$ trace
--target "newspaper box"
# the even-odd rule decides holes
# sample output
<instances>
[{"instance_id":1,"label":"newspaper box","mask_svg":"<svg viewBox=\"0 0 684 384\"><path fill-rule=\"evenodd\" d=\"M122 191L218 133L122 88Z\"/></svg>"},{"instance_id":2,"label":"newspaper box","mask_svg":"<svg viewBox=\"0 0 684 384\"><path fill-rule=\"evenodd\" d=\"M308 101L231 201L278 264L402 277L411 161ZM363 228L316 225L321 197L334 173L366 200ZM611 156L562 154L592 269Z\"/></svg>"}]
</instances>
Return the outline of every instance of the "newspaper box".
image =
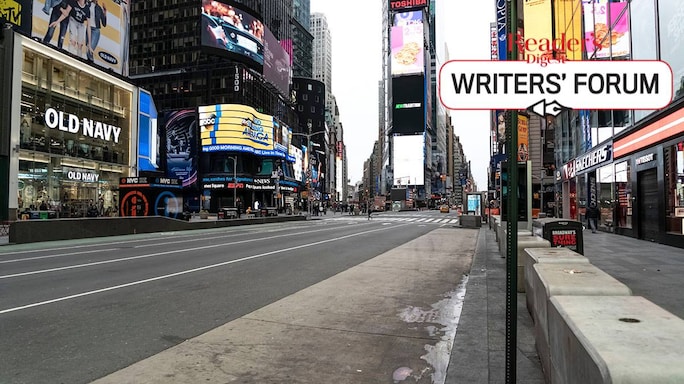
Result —
<instances>
[{"instance_id":1,"label":"newspaper box","mask_svg":"<svg viewBox=\"0 0 684 384\"><path fill-rule=\"evenodd\" d=\"M537 219L533 221L533 234L541 237L549 241L552 247L566 247L578 253L583 255L583 227L582 223L578 221L554 218L545 218L541 219Z\"/></svg>"}]
</instances>

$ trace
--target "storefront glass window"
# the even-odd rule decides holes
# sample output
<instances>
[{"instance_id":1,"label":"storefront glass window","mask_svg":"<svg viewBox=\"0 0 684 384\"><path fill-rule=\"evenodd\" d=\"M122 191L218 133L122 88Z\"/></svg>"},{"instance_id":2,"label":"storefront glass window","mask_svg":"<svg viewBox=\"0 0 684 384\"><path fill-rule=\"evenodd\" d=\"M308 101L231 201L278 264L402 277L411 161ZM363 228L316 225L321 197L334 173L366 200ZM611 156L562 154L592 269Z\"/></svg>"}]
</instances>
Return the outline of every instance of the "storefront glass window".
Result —
<instances>
[{"instance_id":1,"label":"storefront glass window","mask_svg":"<svg viewBox=\"0 0 684 384\"><path fill-rule=\"evenodd\" d=\"M615 182L617 206L615 212L616 227L620 228L632 229L632 202L631 179L631 171L629 161L619 163L615 164Z\"/></svg>"},{"instance_id":2,"label":"storefront glass window","mask_svg":"<svg viewBox=\"0 0 684 384\"><path fill-rule=\"evenodd\" d=\"M666 198L666 208L667 232L673 234L684 235L684 141L681 141L675 145L665 148L664 152L665 172Z\"/></svg>"},{"instance_id":3,"label":"storefront glass window","mask_svg":"<svg viewBox=\"0 0 684 384\"><path fill-rule=\"evenodd\" d=\"M656 29L655 0L632 0L630 3L632 50L632 56L634 60L653 60L657 59L657 42ZM641 120L655 110L635 110L634 115L635 123Z\"/></svg>"},{"instance_id":4,"label":"storefront glass window","mask_svg":"<svg viewBox=\"0 0 684 384\"><path fill-rule=\"evenodd\" d=\"M598 204L600 211L600 216L599 227L605 227L607 230L612 231L613 225L613 214L614 204L613 195L614 197L613 188L614 179L613 166L612 164L599 169L597 178L599 185L599 200Z\"/></svg>"},{"instance_id":5,"label":"storefront glass window","mask_svg":"<svg viewBox=\"0 0 684 384\"><path fill-rule=\"evenodd\" d=\"M21 217L34 218L39 211L49 217L96 216L116 214L118 203L118 181L120 177L129 175L128 159L131 148L131 115L132 91L110 84L85 72L81 72L35 52L25 50L22 81L20 136L18 206Z\"/></svg>"},{"instance_id":6,"label":"storefront glass window","mask_svg":"<svg viewBox=\"0 0 684 384\"><path fill-rule=\"evenodd\" d=\"M585 215L588 204L588 195L587 176L588 175L584 174L577 177L577 187L576 192L577 200L577 212L579 212L579 217L577 218L583 222L586 222L586 217Z\"/></svg>"},{"instance_id":7,"label":"storefront glass window","mask_svg":"<svg viewBox=\"0 0 684 384\"><path fill-rule=\"evenodd\" d=\"M660 34L661 60L666 61L672 69L674 76L674 83L675 99L684 96L684 28L682 28L682 20L684 17L684 3L680 0L658 0L659 26Z\"/></svg>"}]
</instances>

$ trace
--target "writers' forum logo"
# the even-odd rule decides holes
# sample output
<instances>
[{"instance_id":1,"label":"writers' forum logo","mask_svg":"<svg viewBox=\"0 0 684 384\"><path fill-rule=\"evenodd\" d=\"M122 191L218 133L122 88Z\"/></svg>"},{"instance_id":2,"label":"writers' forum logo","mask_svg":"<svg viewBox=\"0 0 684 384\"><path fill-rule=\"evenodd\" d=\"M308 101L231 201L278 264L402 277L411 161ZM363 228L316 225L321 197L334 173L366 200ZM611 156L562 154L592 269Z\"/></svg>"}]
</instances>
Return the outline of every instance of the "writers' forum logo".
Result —
<instances>
[{"instance_id":1,"label":"writers' forum logo","mask_svg":"<svg viewBox=\"0 0 684 384\"><path fill-rule=\"evenodd\" d=\"M669 65L661 61L569 61L541 66L523 61L458 61L454 60L444 64L440 70L439 79L439 95L442 103L446 108L455 110L526 109L542 116L549 115L556 116L564 109L592 109L637 110L662 109L671 102L673 95L673 74Z\"/></svg>"}]
</instances>

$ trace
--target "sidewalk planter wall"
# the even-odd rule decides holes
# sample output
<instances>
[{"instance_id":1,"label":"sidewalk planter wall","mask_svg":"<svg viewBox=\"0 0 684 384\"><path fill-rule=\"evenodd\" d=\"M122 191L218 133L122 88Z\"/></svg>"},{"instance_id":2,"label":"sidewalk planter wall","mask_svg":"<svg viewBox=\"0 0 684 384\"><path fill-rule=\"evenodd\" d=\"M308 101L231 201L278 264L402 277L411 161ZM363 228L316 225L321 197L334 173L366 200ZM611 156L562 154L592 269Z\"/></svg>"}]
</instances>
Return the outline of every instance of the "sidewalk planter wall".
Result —
<instances>
[{"instance_id":1,"label":"sidewalk planter wall","mask_svg":"<svg viewBox=\"0 0 684 384\"><path fill-rule=\"evenodd\" d=\"M524 257L522 257L525 249L530 248L550 248L550 243L546 240L535 236L531 236L528 231L525 235L519 232L517 242L517 292L521 293L525 293L525 280L526 278L524 266Z\"/></svg>"},{"instance_id":2,"label":"sidewalk planter wall","mask_svg":"<svg viewBox=\"0 0 684 384\"><path fill-rule=\"evenodd\" d=\"M678 317L640 296L555 296L550 299L549 312L549 338L553 371L552 384L597 383L684 383L684 321Z\"/></svg>"}]
</instances>

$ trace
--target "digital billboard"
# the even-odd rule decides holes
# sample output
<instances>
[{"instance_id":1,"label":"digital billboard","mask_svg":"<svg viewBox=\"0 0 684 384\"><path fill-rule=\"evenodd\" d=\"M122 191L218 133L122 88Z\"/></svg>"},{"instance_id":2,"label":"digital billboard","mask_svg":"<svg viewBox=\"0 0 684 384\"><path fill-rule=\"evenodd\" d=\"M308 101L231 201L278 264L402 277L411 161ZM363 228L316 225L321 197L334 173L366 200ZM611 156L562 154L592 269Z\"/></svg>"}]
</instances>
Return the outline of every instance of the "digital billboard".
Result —
<instances>
[{"instance_id":1,"label":"digital billboard","mask_svg":"<svg viewBox=\"0 0 684 384\"><path fill-rule=\"evenodd\" d=\"M91 1L83 0L64 1L46 0L34 0L32 10L32 25L31 36L35 39L86 60L106 69L110 69L119 74L127 76L129 65L128 61L130 12L130 1L120 0L95 0Z\"/></svg>"},{"instance_id":2,"label":"digital billboard","mask_svg":"<svg viewBox=\"0 0 684 384\"><path fill-rule=\"evenodd\" d=\"M582 5L581 0L556 0L553 5L554 7L555 37L567 42L574 41L582 42ZM576 46L569 44L564 44L564 55L566 60L582 60L583 50L580 45Z\"/></svg>"},{"instance_id":3,"label":"digital billboard","mask_svg":"<svg viewBox=\"0 0 684 384\"><path fill-rule=\"evenodd\" d=\"M263 70L264 77L279 90L282 95L289 96L289 86L291 82L291 61L290 56L269 29L265 27L264 65Z\"/></svg>"},{"instance_id":4,"label":"digital billboard","mask_svg":"<svg viewBox=\"0 0 684 384\"><path fill-rule=\"evenodd\" d=\"M276 119L273 119L273 136L274 148L275 152L281 157L286 159L292 136L292 129L288 126Z\"/></svg>"},{"instance_id":5,"label":"digital billboard","mask_svg":"<svg viewBox=\"0 0 684 384\"><path fill-rule=\"evenodd\" d=\"M534 23L525 23L524 33L524 37L527 42L533 40L539 41L543 39L549 42L553 41L553 29L551 0L529 0L524 2L523 9L524 16L526 20L534 20ZM545 51L541 50L538 44L526 44L524 55L528 62L532 58L537 58L540 56L547 56L552 54L550 50Z\"/></svg>"},{"instance_id":6,"label":"digital billboard","mask_svg":"<svg viewBox=\"0 0 684 384\"><path fill-rule=\"evenodd\" d=\"M301 148L299 148L291 144L289 150L289 154L293 159L293 167L294 173L293 177L300 182L305 182L303 169L304 167L303 155L304 153Z\"/></svg>"},{"instance_id":7,"label":"digital billboard","mask_svg":"<svg viewBox=\"0 0 684 384\"><path fill-rule=\"evenodd\" d=\"M160 168L160 137L157 124L158 118L157 111L151 95L147 90L140 89L139 94L138 135L138 169L141 171L158 171Z\"/></svg>"},{"instance_id":8,"label":"digital billboard","mask_svg":"<svg viewBox=\"0 0 684 384\"><path fill-rule=\"evenodd\" d=\"M167 175L172 178L182 179L182 186L188 186L197 181L198 157L196 136L197 138L197 117L195 109L185 109L187 110L167 111L160 114L160 118L166 140L166 157Z\"/></svg>"},{"instance_id":9,"label":"digital billboard","mask_svg":"<svg viewBox=\"0 0 684 384\"><path fill-rule=\"evenodd\" d=\"M203 152L231 151L252 153L261 156L287 157L281 150L276 151L274 141L274 120L272 116L257 112L253 107L237 104L221 104L221 105L199 106L199 119L201 146Z\"/></svg>"},{"instance_id":10,"label":"digital billboard","mask_svg":"<svg viewBox=\"0 0 684 384\"><path fill-rule=\"evenodd\" d=\"M589 59L602 58L606 58L611 57L611 51L613 58L626 56L630 55L629 15L626 11L627 3L608 3L608 0L595 0L591 2L583 1L583 8L585 24L585 45ZM610 31L610 26L614 27Z\"/></svg>"},{"instance_id":11,"label":"digital billboard","mask_svg":"<svg viewBox=\"0 0 684 384\"><path fill-rule=\"evenodd\" d=\"M399 134L411 134L422 133L425 129L425 119L426 115L425 110L425 81L422 75L412 76L404 76L392 78L392 96L393 100L392 104L393 122L392 133Z\"/></svg>"},{"instance_id":12,"label":"digital billboard","mask_svg":"<svg viewBox=\"0 0 684 384\"><path fill-rule=\"evenodd\" d=\"M219 50L235 59L254 65L261 69L264 64L264 47L265 27L262 22L261 18L247 10L243 5L235 6L230 3L210 0L202 0L201 11L202 22L201 27L201 42L202 46Z\"/></svg>"},{"instance_id":13,"label":"digital billboard","mask_svg":"<svg viewBox=\"0 0 684 384\"><path fill-rule=\"evenodd\" d=\"M30 33L31 27L31 2L28 0L0 0L0 25L4 25L4 23L9 23L13 25L13 29L26 33Z\"/></svg>"},{"instance_id":14,"label":"digital billboard","mask_svg":"<svg viewBox=\"0 0 684 384\"><path fill-rule=\"evenodd\" d=\"M424 53L423 48L424 44L423 17L422 11L410 11L398 13L393 16L393 22L390 33L391 57L391 74L395 76L411 74L422 74L424 71Z\"/></svg>"},{"instance_id":15,"label":"digital billboard","mask_svg":"<svg viewBox=\"0 0 684 384\"><path fill-rule=\"evenodd\" d=\"M425 142L424 135L415 135L393 136L393 163L394 185L424 185L425 147Z\"/></svg>"},{"instance_id":16,"label":"digital billboard","mask_svg":"<svg viewBox=\"0 0 684 384\"><path fill-rule=\"evenodd\" d=\"M409 9L414 8L423 8L428 6L428 0L389 0L390 9L392 11Z\"/></svg>"}]
</instances>

